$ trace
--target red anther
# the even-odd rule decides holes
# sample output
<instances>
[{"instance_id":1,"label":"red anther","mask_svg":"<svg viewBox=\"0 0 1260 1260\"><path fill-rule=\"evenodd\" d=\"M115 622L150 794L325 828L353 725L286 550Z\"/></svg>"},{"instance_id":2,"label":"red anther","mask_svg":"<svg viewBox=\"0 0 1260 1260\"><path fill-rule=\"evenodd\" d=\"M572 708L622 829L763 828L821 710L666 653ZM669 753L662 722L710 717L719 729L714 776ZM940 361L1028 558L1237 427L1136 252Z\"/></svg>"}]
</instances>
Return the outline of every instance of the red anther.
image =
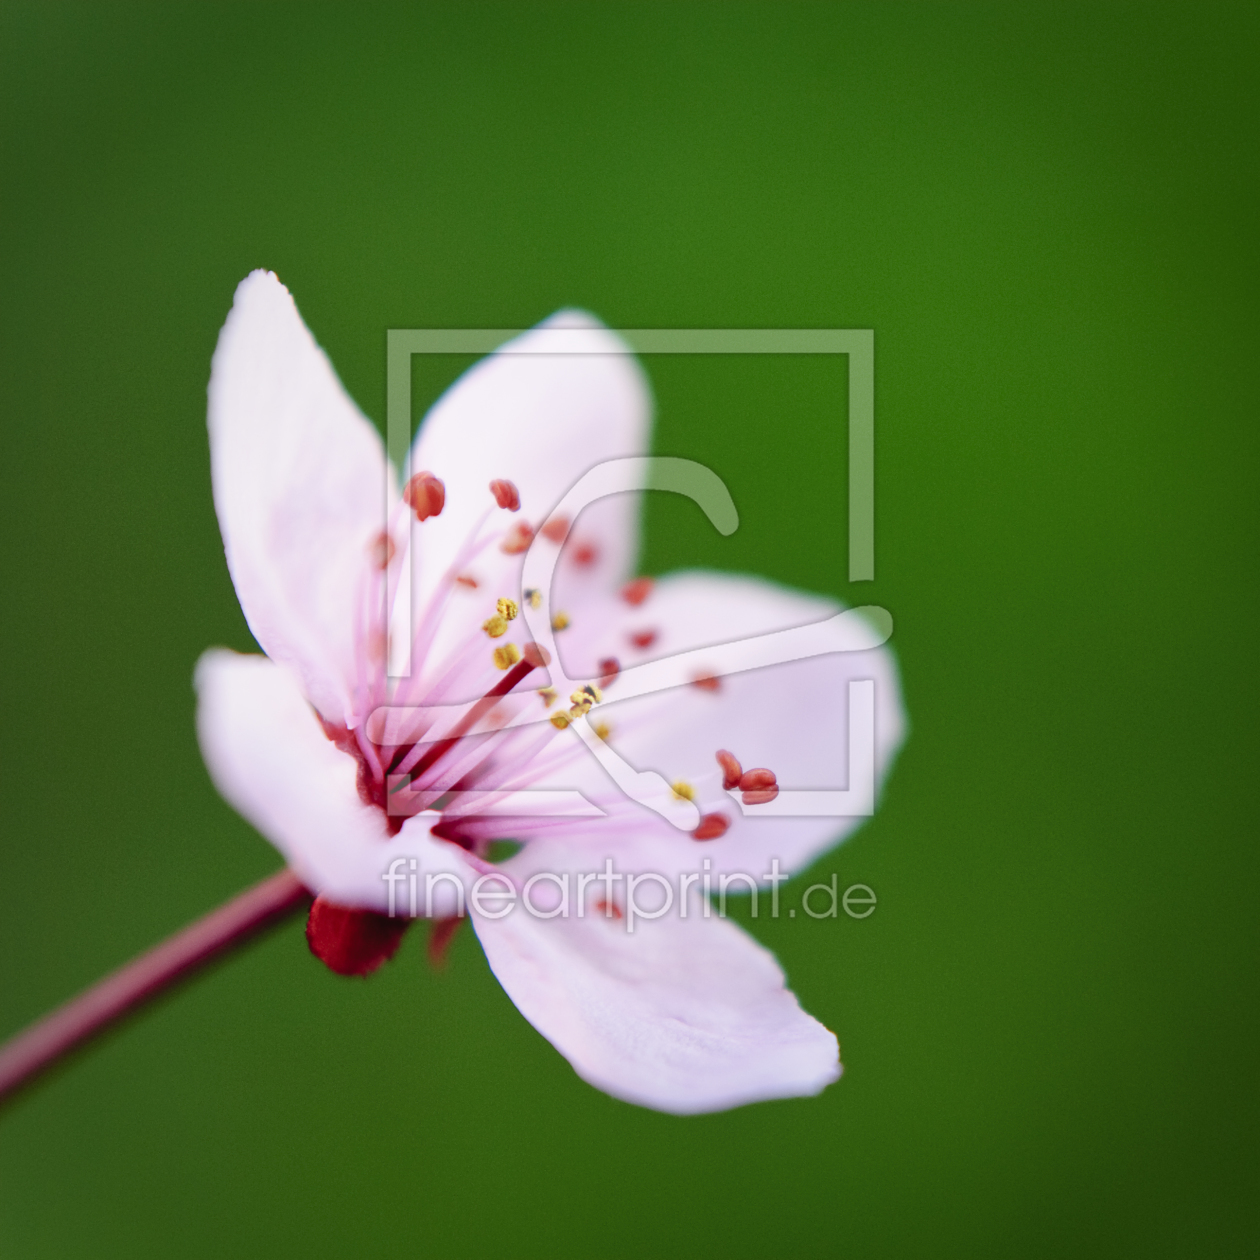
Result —
<instances>
[{"instance_id":1,"label":"red anther","mask_svg":"<svg viewBox=\"0 0 1260 1260\"><path fill-rule=\"evenodd\" d=\"M731 824L729 820L723 813L712 813L703 815L697 828L691 834L696 841L705 841L719 838L725 834Z\"/></svg>"},{"instance_id":2,"label":"red anther","mask_svg":"<svg viewBox=\"0 0 1260 1260\"><path fill-rule=\"evenodd\" d=\"M551 657L549 651L542 645L532 641L524 644L522 651L525 662L536 668L544 668L550 664Z\"/></svg>"},{"instance_id":3,"label":"red anther","mask_svg":"<svg viewBox=\"0 0 1260 1260\"><path fill-rule=\"evenodd\" d=\"M515 485L510 481L502 479L496 479L490 482L489 488L500 508L515 512L520 509L520 500L519 493Z\"/></svg>"},{"instance_id":4,"label":"red anther","mask_svg":"<svg viewBox=\"0 0 1260 1260\"><path fill-rule=\"evenodd\" d=\"M468 574L460 574L455 577L454 581L460 585L470 589L477 589L479 584L476 578Z\"/></svg>"},{"instance_id":5,"label":"red anther","mask_svg":"<svg viewBox=\"0 0 1260 1260\"><path fill-rule=\"evenodd\" d=\"M370 543L369 551L373 565L380 570L386 570L396 554L396 547L392 539L386 531L380 531Z\"/></svg>"},{"instance_id":6,"label":"red anther","mask_svg":"<svg viewBox=\"0 0 1260 1260\"><path fill-rule=\"evenodd\" d=\"M626 584L621 591L622 598L632 606L642 605L651 592L654 586L654 579L647 577L639 577Z\"/></svg>"},{"instance_id":7,"label":"red anther","mask_svg":"<svg viewBox=\"0 0 1260 1260\"><path fill-rule=\"evenodd\" d=\"M780 790L776 784L768 788L751 791L743 791L741 797L743 803L750 806L767 803L776 798Z\"/></svg>"},{"instance_id":8,"label":"red anther","mask_svg":"<svg viewBox=\"0 0 1260 1260\"><path fill-rule=\"evenodd\" d=\"M733 754L725 750L719 750L715 755L723 771L723 788L728 791L737 787L743 774L741 764Z\"/></svg>"},{"instance_id":9,"label":"red anther","mask_svg":"<svg viewBox=\"0 0 1260 1260\"><path fill-rule=\"evenodd\" d=\"M409 480L403 492L404 502L412 509L418 520L422 522L441 513L445 502L445 491L444 482L428 471L416 474Z\"/></svg>"},{"instance_id":10,"label":"red anther","mask_svg":"<svg viewBox=\"0 0 1260 1260\"><path fill-rule=\"evenodd\" d=\"M345 907L318 896L312 905L306 929L306 936L311 952L337 974L345 976L366 976L395 955L410 921L404 917L391 918L376 912Z\"/></svg>"},{"instance_id":11,"label":"red anther","mask_svg":"<svg viewBox=\"0 0 1260 1260\"><path fill-rule=\"evenodd\" d=\"M592 565L598 557L598 550L594 545L588 542L584 542L577 545L572 554L573 561L576 565L584 567Z\"/></svg>"},{"instance_id":12,"label":"red anther","mask_svg":"<svg viewBox=\"0 0 1260 1260\"><path fill-rule=\"evenodd\" d=\"M451 943L464 920L463 915L434 919L429 935L427 953L430 964L436 971L444 968Z\"/></svg>"},{"instance_id":13,"label":"red anther","mask_svg":"<svg viewBox=\"0 0 1260 1260\"><path fill-rule=\"evenodd\" d=\"M716 692L720 690L721 684L720 679L714 676L705 674L706 675L699 675L692 680L692 685L702 690L710 692Z\"/></svg>"},{"instance_id":14,"label":"red anther","mask_svg":"<svg viewBox=\"0 0 1260 1260\"><path fill-rule=\"evenodd\" d=\"M657 636L657 631L653 629L644 631L632 632L629 636L630 641L635 648L643 649L650 648L656 640Z\"/></svg>"},{"instance_id":15,"label":"red anther","mask_svg":"<svg viewBox=\"0 0 1260 1260\"><path fill-rule=\"evenodd\" d=\"M524 521L517 521L500 546L500 550L506 554L520 554L528 549L533 540L534 534L532 528Z\"/></svg>"},{"instance_id":16,"label":"red anther","mask_svg":"<svg viewBox=\"0 0 1260 1260\"><path fill-rule=\"evenodd\" d=\"M607 687L620 674L620 664L616 657L608 657L600 660L598 664L598 671L601 687Z\"/></svg>"},{"instance_id":17,"label":"red anther","mask_svg":"<svg viewBox=\"0 0 1260 1260\"><path fill-rule=\"evenodd\" d=\"M739 781L739 786L742 791L751 791L767 789L776 785L777 781L775 773L767 768L754 768L742 774Z\"/></svg>"},{"instance_id":18,"label":"red anther","mask_svg":"<svg viewBox=\"0 0 1260 1260\"><path fill-rule=\"evenodd\" d=\"M569 520L563 516L553 516L541 527L540 532L544 538L554 543L562 543L567 536L570 526Z\"/></svg>"},{"instance_id":19,"label":"red anther","mask_svg":"<svg viewBox=\"0 0 1260 1260\"><path fill-rule=\"evenodd\" d=\"M623 912L615 902L611 902L603 898L599 898L594 904L594 908L597 912L605 914L608 917L619 920L624 917Z\"/></svg>"}]
</instances>

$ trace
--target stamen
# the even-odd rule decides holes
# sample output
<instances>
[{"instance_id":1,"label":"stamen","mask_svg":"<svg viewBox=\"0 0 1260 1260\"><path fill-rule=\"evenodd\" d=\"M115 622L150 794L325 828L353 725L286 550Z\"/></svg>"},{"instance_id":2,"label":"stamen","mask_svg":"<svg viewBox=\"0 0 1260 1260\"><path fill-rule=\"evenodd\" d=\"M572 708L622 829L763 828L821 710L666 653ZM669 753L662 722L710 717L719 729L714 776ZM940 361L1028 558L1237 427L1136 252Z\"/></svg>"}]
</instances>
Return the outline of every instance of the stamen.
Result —
<instances>
[{"instance_id":1,"label":"stamen","mask_svg":"<svg viewBox=\"0 0 1260 1260\"><path fill-rule=\"evenodd\" d=\"M536 609L541 606L542 599L541 592L536 589L531 588L524 591L524 597L531 608Z\"/></svg>"},{"instance_id":2,"label":"stamen","mask_svg":"<svg viewBox=\"0 0 1260 1260\"><path fill-rule=\"evenodd\" d=\"M612 729L610 725L606 722L600 722L594 725L593 730L596 736L602 741L607 742L611 735Z\"/></svg>"},{"instance_id":3,"label":"stamen","mask_svg":"<svg viewBox=\"0 0 1260 1260\"><path fill-rule=\"evenodd\" d=\"M403 500L413 511L419 522L440 515L445 503L445 487L443 482L432 473L427 471L416 474L409 480L403 492Z\"/></svg>"},{"instance_id":4,"label":"stamen","mask_svg":"<svg viewBox=\"0 0 1260 1260\"><path fill-rule=\"evenodd\" d=\"M650 594L654 586L654 580L650 577L639 577L626 584L621 591L622 598L629 604L636 607L642 605Z\"/></svg>"},{"instance_id":5,"label":"stamen","mask_svg":"<svg viewBox=\"0 0 1260 1260\"><path fill-rule=\"evenodd\" d=\"M703 815L697 828L691 834L696 841L705 841L717 839L724 835L729 828L731 822L723 813L712 813Z\"/></svg>"},{"instance_id":6,"label":"stamen","mask_svg":"<svg viewBox=\"0 0 1260 1260\"><path fill-rule=\"evenodd\" d=\"M655 629L647 630L630 633L629 637L630 641L633 646L642 650L648 649L655 643L658 633Z\"/></svg>"},{"instance_id":7,"label":"stamen","mask_svg":"<svg viewBox=\"0 0 1260 1260\"><path fill-rule=\"evenodd\" d=\"M704 674L696 677L692 680L692 685L701 690L711 692L719 692L721 685L720 679L712 675Z\"/></svg>"},{"instance_id":8,"label":"stamen","mask_svg":"<svg viewBox=\"0 0 1260 1260\"><path fill-rule=\"evenodd\" d=\"M495 479L490 482L489 488L499 507L514 512L520 509L520 497L516 486L510 481L502 479Z\"/></svg>"},{"instance_id":9,"label":"stamen","mask_svg":"<svg viewBox=\"0 0 1260 1260\"><path fill-rule=\"evenodd\" d=\"M556 701L558 697L558 693L554 687L545 687L539 689L537 694L542 698L546 707L550 708Z\"/></svg>"},{"instance_id":10,"label":"stamen","mask_svg":"<svg viewBox=\"0 0 1260 1260\"><path fill-rule=\"evenodd\" d=\"M518 606L514 600L504 597L498 600L496 605L497 613L509 622L513 620L518 616L519 610Z\"/></svg>"},{"instance_id":11,"label":"stamen","mask_svg":"<svg viewBox=\"0 0 1260 1260\"><path fill-rule=\"evenodd\" d=\"M549 720L554 727L559 730L565 730L571 723L572 719L569 713L565 711L560 711L551 715Z\"/></svg>"},{"instance_id":12,"label":"stamen","mask_svg":"<svg viewBox=\"0 0 1260 1260\"><path fill-rule=\"evenodd\" d=\"M582 542L575 547L572 554L572 560L577 566L587 567L593 564L598 557L598 550L592 543Z\"/></svg>"},{"instance_id":13,"label":"stamen","mask_svg":"<svg viewBox=\"0 0 1260 1260\"><path fill-rule=\"evenodd\" d=\"M558 632L564 630L571 624L569 616L563 612L557 612L552 621L552 630Z\"/></svg>"},{"instance_id":14,"label":"stamen","mask_svg":"<svg viewBox=\"0 0 1260 1260\"><path fill-rule=\"evenodd\" d=\"M500 544L500 549L503 553L511 555L524 553L529 547L534 537L532 529L526 521L518 521Z\"/></svg>"},{"instance_id":15,"label":"stamen","mask_svg":"<svg viewBox=\"0 0 1260 1260\"><path fill-rule=\"evenodd\" d=\"M676 798L682 800L694 801L695 797L695 791L693 787L685 781L681 780L677 780L671 786L671 790Z\"/></svg>"},{"instance_id":16,"label":"stamen","mask_svg":"<svg viewBox=\"0 0 1260 1260\"><path fill-rule=\"evenodd\" d=\"M593 903L595 911L604 913L607 918L620 920L624 918L624 913L616 903L603 898L601 898Z\"/></svg>"},{"instance_id":17,"label":"stamen","mask_svg":"<svg viewBox=\"0 0 1260 1260\"><path fill-rule=\"evenodd\" d=\"M508 620L497 612L483 623L482 628L490 638L501 637L508 630Z\"/></svg>"},{"instance_id":18,"label":"stamen","mask_svg":"<svg viewBox=\"0 0 1260 1260\"><path fill-rule=\"evenodd\" d=\"M523 650L524 659L537 668L544 668L550 664L550 653L544 646L532 641L525 644Z\"/></svg>"},{"instance_id":19,"label":"stamen","mask_svg":"<svg viewBox=\"0 0 1260 1260\"><path fill-rule=\"evenodd\" d=\"M543 525L540 532L547 540L557 544L562 543L567 536L571 524L565 516L554 516Z\"/></svg>"},{"instance_id":20,"label":"stamen","mask_svg":"<svg viewBox=\"0 0 1260 1260\"><path fill-rule=\"evenodd\" d=\"M454 579L455 583L470 589L477 589L479 584L476 578L468 574L458 574Z\"/></svg>"},{"instance_id":21,"label":"stamen","mask_svg":"<svg viewBox=\"0 0 1260 1260\"><path fill-rule=\"evenodd\" d=\"M609 657L599 660L598 667L601 686L606 687L617 678L620 672L619 660L613 657Z\"/></svg>"},{"instance_id":22,"label":"stamen","mask_svg":"<svg viewBox=\"0 0 1260 1260\"><path fill-rule=\"evenodd\" d=\"M745 805L763 804L775 799L779 793L776 777L773 771L763 768L758 768L745 772L738 781L742 796L742 800Z\"/></svg>"},{"instance_id":23,"label":"stamen","mask_svg":"<svg viewBox=\"0 0 1260 1260\"><path fill-rule=\"evenodd\" d=\"M731 753L725 750L719 750L715 755L723 771L723 789L728 791L737 787L740 783L743 773L741 765L737 758Z\"/></svg>"},{"instance_id":24,"label":"stamen","mask_svg":"<svg viewBox=\"0 0 1260 1260\"><path fill-rule=\"evenodd\" d=\"M508 643L494 649L493 660L496 667L501 670L507 670L521 661L521 652L515 643Z\"/></svg>"},{"instance_id":25,"label":"stamen","mask_svg":"<svg viewBox=\"0 0 1260 1260\"><path fill-rule=\"evenodd\" d=\"M589 683L583 685L570 696L571 701L576 704L593 704L600 703L603 698L602 693L598 687Z\"/></svg>"}]
</instances>

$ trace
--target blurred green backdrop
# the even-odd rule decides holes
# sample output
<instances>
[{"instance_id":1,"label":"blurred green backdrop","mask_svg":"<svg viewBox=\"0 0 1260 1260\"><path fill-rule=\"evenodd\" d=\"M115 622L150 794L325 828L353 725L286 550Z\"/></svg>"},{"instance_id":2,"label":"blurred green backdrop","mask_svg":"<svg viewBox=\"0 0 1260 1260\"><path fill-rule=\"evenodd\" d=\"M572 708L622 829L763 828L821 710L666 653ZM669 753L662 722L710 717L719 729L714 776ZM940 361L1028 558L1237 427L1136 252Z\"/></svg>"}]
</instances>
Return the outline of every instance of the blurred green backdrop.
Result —
<instances>
[{"instance_id":1,"label":"blurred green backdrop","mask_svg":"<svg viewBox=\"0 0 1260 1260\"><path fill-rule=\"evenodd\" d=\"M643 566L747 569L892 611L913 731L876 819L810 874L872 884L881 902L869 920L758 922L807 1008L840 1034L848 1074L822 1097L682 1121L614 1102L581 1083L503 996L467 932L441 975L428 971L419 935L370 983L342 982L309 958L296 922L193 984L62 1069L0 1115L0 1253L5 1257L458 1255L1247 1256L1257 1254L1256 413L1257 12L1254 5L243 5L4 5L0 10L0 308L3 661L0 1036L277 866L274 853L214 794L194 742L190 671L206 645L251 646L225 567L211 504L203 413L209 356L237 281L260 264L280 273L357 401L383 420L387 327L525 326L570 303L621 327L874 327L877 351L877 581L847 586L841 361L654 360L659 450L708 461L730 482L742 528L723 540L683 506L652 502ZM417 366L417 397L432 397L461 367L455 361Z\"/></svg>"}]
</instances>

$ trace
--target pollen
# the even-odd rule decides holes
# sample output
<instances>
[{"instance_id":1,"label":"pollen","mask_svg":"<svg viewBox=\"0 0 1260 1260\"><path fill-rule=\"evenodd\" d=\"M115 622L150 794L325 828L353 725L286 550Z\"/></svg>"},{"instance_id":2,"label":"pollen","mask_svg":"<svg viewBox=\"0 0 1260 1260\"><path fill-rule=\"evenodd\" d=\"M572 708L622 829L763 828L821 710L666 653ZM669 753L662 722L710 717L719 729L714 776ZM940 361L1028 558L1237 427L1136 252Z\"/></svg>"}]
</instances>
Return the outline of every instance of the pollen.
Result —
<instances>
[{"instance_id":1,"label":"pollen","mask_svg":"<svg viewBox=\"0 0 1260 1260\"><path fill-rule=\"evenodd\" d=\"M524 521L517 521L500 544L500 549L503 553L511 555L524 553L533 541L533 529Z\"/></svg>"},{"instance_id":2,"label":"pollen","mask_svg":"<svg viewBox=\"0 0 1260 1260\"><path fill-rule=\"evenodd\" d=\"M489 483L489 488L499 507L514 512L520 509L520 497L516 486L510 480L496 479Z\"/></svg>"},{"instance_id":3,"label":"pollen","mask_svg":"<svg viewBox=\"0 0 1260 1260\"><path fill-rule=\"evenodd\" d=\"M439 516L445 504L445 487L443 482L432 473L427 471L418 473L409 480L403 491L403 500L413 511L418 521L422 522L429 518Z\"/></svg>"},{"instance_id":4,"label":"pollen","mask_svg":"<svg viewBox=\"0 0 1260 1260\"><path fill-rule=\"evenodd\" d=\"M654 580L649 577L640 577L626 584L621 591L621 595L625 602L635 607L642 605L650 594L654 586Z\"/></svg>"},{"instance_id":5,"label":"pollen","mask_svg":"<svg viewBox=\"0 0 1260 1260\"><path fill-rule=\"evenodd\" d=\"M552 542L558 544L563 542L567 536L570 526L568 519L563 516L556 516L549 519L542 527L540 531L543 537Z\"/></svg>"},{"instance_id":6,"label":"pollen","mask_svg":"<svg viewBox=\"0 0 1260 1260\"><path fill-rule=\"evenodd\" d=\"M723 789L729 791L739 786L743 773L741 765L737 758L727 750L719 750L716 754L717 760L723 771Z\"/></svg>"},{"instance_id":7,"label":"pollen","mask_svg":"<svg viewBox=\"0 0 1260 1260\"><path fill-rule=\"evenodd\" d=\"M682 800L694 801L695 797L695 790L690 784L682 780L677 780L671 786L671 790L677 799Z\"/></svg>"},{"instance_id":8,"label":"pollen","mask_svg":"<svg viewBox=\"0 0 1260 1260\"><path fill-rule=\"evenodd\" d=\"M569 616L563 612L559 612L552 618L552 627L553 631L561 631L567 628L571 624Z\"/></svg>"},{"instance_id":9,"label":"pollen","mask_svg":"<svg viewBox=\"0 0 1260 1260\"><path fill-rule=\"evenodd\" d=\"M558 711L550 716L549 720L554 727L559 730L564 730L570 725L572 720L569 713L565 711Z\"/></svg>"},{"instance_id":10,"label":"pollen","mask_svg":"<svg viewBox=\"0 0 1260 1260\"><path fill-rule=\"evenodd\" d=\"M482 628L490 638L501 637L508 629L508 620L497 612L483 623Z\"/></svg>"},{"instance_id":11,"label":"pollen","mask_svg":"<svg viewBox=\"0 0 1260 1260\"><path fill-rule=\"evenodd\" d=\"M524 599L532 609L540 608L542 601L541 591L531 588L524 591Z\"/></svg>"},{"instance_id":12,"label":"pollen","mask_svg":"<svg viewBox=\"0 0 1260 1260\"><path fill-rule=\"evenodd\" d=\"M497 613L509 622L513 620L518 616L519 610L518 606L514 600L505 597L498 599L496 606Z\"/></svg>"},{"instance_id":13,"label":"pollen","mask_svg":"<svg viewBox=\"0 0 1260 1260\"><path fill-rule=\"evenodd\" d=\"M539 689L537 693L544 703L546 707L550 708L557 700L558 694L555 688L551 687L545 687Z\"/></svg>"},{"instance_id":14,"label":"pollen","mask_svg":"<svg viewBox=\"0 0 1260 1260\"><path fill-rule=\"evenodd\" d=\"M603 698L602 692L596 685L587 683L570 695L571 702L577 705L585 704L589 705L600 703Z\"/></svg>"},{"instance_id":15,"label":"pollen","mask_svg":"<svg viewBox=\"0 0 1260 1260\"><path fill-rule=\"evenodd\" d=\"M610 724L603 722L599 722L594 725L593 730L596 736L602 741L607 742L611 735L612 731Z\"/></svg>"},{"instance_id":16,"label":"pollen","mask_svg":"<svg viewBox=\"0 0 1260 1260\"><path fill-rule=\"evenodd\" d=\"M618 677L620 670L619 660L613 657L608 657L600 660L598 664L598 672L601 685L606 687Z\"/></svg>"},{"instance_id":17,"label":"pollen","mask_svg":"<svg viewBox=\"0 0 1260 1260\"><path fill-rule=\"evenodd\" d=\"M521 655L519 648L513 643L508 643L494 649L493 654L493 660L496 667L501 670L507 670L520 661Z\"/></svg>"}]
</instances>

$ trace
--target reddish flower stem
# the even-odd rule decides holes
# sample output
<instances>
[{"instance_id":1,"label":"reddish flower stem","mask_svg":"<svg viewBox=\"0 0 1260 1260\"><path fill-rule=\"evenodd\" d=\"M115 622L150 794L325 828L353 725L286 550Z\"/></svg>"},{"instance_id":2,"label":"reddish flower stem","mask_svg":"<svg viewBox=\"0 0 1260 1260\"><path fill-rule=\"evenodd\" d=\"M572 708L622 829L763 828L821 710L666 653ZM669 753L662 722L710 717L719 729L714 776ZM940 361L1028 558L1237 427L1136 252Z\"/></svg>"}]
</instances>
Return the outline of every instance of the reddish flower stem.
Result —
<instances>
[{"instance_id":1,"label":"reddish flower stem","mask_svg":"<svg viewBox=\"0 0 1260 1260\"><path fill-rule=\"evenodd\" d=\"M8 1097L56 1061L168 987L220 955L310 903L311 894L287 868L248 889L106 977L0 1046L0 1101Z\"/></svg>"}]
</instances>

